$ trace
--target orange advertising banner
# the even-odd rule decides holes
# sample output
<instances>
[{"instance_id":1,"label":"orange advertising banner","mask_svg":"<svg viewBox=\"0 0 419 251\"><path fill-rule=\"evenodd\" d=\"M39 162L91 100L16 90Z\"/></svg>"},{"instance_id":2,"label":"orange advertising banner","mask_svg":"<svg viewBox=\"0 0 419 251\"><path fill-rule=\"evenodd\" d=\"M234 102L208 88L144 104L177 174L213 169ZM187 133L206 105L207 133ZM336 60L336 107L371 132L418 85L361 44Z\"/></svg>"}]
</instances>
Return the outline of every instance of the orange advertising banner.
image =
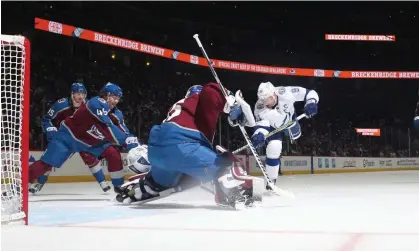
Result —
<instances>
[{"instance_id":1,"label":"orange advertising banner","mask_svg":"<svg viewBox=\"0 0 419 251\"><path fill-rule=\"evenodd\" d=\"M174 50L127 39L89 30L39 18L35 18L35 27L36 29L67 36L74 37L85 40L140 52L192 64L207 67L208 65L205 58L194 55L181 52ZM368 78L375 79L379 78L390 79L419 79L419 71L415 72L383 71L346 71L302 68L280 67L254 64L215 59L210 59L213 61L216 68L229 70L258 73L266 74L311 77L342 78ZM196 51L199 51L198 46Z\"/></svg>"},{"instance_id":2,"label":"orange advertising banner","mask_svg":"<svg viewBox=\"0 0 419 251\"><path fill-rule=\"evenodd\" d=\"M381 134L381 133L380 129L376 128L356 128L356 132L362 135L363 136L380 136Z\"/></svg>"},{"instance_id":3,"label":"orange advertising banner","mask_svg":"<svg viewBox=\"0 0 419 251\"><path fill-rule=\"evenodd\" d=\"M325 34L325 40L329 40L350 41L362 41L383 42L395 42L396 40L396 36L394 35L369 35L349 34Z\"/></svg>"}]
</instances>

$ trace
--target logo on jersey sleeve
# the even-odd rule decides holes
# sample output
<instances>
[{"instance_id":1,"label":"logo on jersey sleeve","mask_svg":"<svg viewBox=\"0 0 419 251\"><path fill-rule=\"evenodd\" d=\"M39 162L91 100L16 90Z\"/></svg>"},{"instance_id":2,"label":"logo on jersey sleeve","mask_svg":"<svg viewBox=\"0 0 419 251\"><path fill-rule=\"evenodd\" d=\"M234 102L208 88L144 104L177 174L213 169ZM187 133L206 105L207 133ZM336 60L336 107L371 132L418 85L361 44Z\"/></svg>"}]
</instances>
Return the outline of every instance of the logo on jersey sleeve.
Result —
<instances>
[{"instance_id":1,"label":"logo on jersey sleeve","mask_svg":"<svg viewBox=\"0 0 419 251\"><path fill-rule=\"evenodd\" d=\"M87 132L88 134L97 139L101 140L105 139L104 135L97 129L96 125L93 125Z\"/></svg>"},{"instance_id":2,"label":"logo on jersey sleeve","mask_svg":"<svg viewBox=\"0 0 419 251\"><path fill-rule=\"evenodd\" d=\"M59 103L64 103L66 100L66 98L63 98L57 101Z\"/></svg>"},{"instance_id":3,"label":"logo on jersey sleeve","mask_svg":"<svg viewBox=\"0 0 419 251\"><path fill-rule=\"evenodd\" d=\"M286 89L285 91L285 88L281 86L281 87L278 88L278 94L282 94L281 95L285 93Z\"/></svg>"}]
</instances>

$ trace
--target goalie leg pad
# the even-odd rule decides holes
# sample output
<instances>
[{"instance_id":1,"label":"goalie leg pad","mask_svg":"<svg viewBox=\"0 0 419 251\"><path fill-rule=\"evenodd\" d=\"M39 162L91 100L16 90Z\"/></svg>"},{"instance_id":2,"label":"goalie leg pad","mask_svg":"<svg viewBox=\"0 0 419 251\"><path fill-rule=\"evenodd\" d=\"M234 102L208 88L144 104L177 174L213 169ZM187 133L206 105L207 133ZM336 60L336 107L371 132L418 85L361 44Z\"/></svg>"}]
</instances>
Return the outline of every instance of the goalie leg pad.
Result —
<instances>
[{"instance_id":1,"label":"goalie leg pad","mask_svg":"<svg viewBox=\"0 0 419 251\"><path fill-rule=\"evenodd\" d=\"M238 166L234 166L232 169L233 178L244 181L244 184L241 185L242 187L246 192L245 193L249 196L253 198L251 199L258 201L262 201L262 197L263 193L265 190L265 184L264 179L247 175L247 174L242 168Z\"/></svg>"},{"instance_id":2,"label":"goalie leg pad","mask_svg":"<svg viewBox=\"0 0 419 251\"><path fill-rule=\"evenodd\" d=\"M118 194L116 198L117 201L123 203L139 202L144 203L154 200L169 196L170 194L181 191L181 189L164 187L160 185L155 182L150 174L146 175L145 174L141 177L137 177L139 178L128 182L117 188L117 192Z\"/></svg>"},{"instance_id":3,"label":"goalie leg pad","mask_svg":"<svg viewBox=\"0 0 419 251\"><path fill-rule=\"evenodd\" d=\"M243 170L237 162L233 162L232 166L221 169L218 178L215 182L215 200L218 205L230 207L236 209L239 207L247 207L252 205L255 200L262 201L262 196L264 189L264 183L263 179L250 176Z\"/></svg>"},{"instance_id":4,"label":"goalie leg pad","mask_svg":"<svg viewBox=\"0 0 419 251\"><path fill-rule=\"evenodd\" d=\"M264 179L256 177L253 177L251 190L252 192L250 196L256 201L257 201L261 202L263 198L263 194L265 191L265 183Z\"/></svg>"}]
</instances>

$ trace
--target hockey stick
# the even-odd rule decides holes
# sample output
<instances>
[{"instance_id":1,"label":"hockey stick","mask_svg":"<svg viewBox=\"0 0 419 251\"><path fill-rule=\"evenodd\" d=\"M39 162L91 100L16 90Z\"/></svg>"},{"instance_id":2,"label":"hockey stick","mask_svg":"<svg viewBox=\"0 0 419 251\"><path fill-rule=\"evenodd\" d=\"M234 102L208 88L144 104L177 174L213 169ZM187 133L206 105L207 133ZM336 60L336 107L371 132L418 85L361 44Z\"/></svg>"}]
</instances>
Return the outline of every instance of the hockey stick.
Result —
<instances>
[{"instance_id":1,"label":"hockey stick","mask_svg":"<svg viewBox=\"0 0 419 251\"><path fill-rule=\"evenodd\" d=\"M274 193L278 195L283 195L288 197L293 198L295 197L293 193L287 191L275 186L275 185L268 176L266 172L266 168L263 164L258 155L255 148L251 142L251 141L245 129L242 125L239 125L240 130L242 133L247 143L250 148L255 159L264 176L267 181L267 183ZM222 91L225 98L227 99L228 96L219 78L215 71L213 63L209 58L197 34L196 33L193 37L196 41L209 66L210 69L217 83Z\"/></svg>"},{"instance_id":2,"label":"hockey stick","mask_svg":"<svg viewBox=\"0 0 419 251\"><path fill-rule=\"evenodd\" d=\"M288 121L287 123L271 132L264 136L265 140L269 137L285 129L294 123L294 120L290 120L292 121ZM250 145L245 145L232 152L234 154L236 154L248 148L249 146ZM304 113L300 115L296 118L296 121L298 121L303 118L308 116Z\"/></svg>"}]
</instances>

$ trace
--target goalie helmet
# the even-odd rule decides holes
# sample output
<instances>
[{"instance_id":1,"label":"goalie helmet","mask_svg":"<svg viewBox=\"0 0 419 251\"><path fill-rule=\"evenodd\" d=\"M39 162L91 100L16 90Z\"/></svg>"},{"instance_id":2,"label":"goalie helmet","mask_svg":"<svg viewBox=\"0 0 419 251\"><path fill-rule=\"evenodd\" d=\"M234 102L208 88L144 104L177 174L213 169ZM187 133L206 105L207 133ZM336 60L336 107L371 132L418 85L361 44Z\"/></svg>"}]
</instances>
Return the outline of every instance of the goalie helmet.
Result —
<instances>
[{"instance_id":1,"label":"goalie helmet","mask_svg":"<svg viewBox=\"0 0 419 251\"><path fill-rule=\"evenodd\" d=\"M195 86L191 86L188 90L185 96L185 98L187 98L194 94L198 94L202 91L203 87L202 85L193 85Z\"/></svg>"},{"instance_id":2,"label":"goalie helmet","mask_svg":"<svg viewBox=\"0 0 419 251\"><path fill-rule=\"evenodd\" d=\"M138 174L149 172L151 168L151 164L149 163L148 156L148 146L146 145L141 145L137 147L130 150L127 156L128 164L128 168L135 173Z\"/></svg>"},{"instance_id":3,"label":"goalie helmet","mask_svg":"<svg viewBox=\"0 0 419 251\"><path fill-rule=\"evenodd\" d=\"M259 100L264 101L268 99L268 98L273 96L275 92L275 88L271 82L262 82L259 86L257 95Z\"/></svg>"}]
</instances>

